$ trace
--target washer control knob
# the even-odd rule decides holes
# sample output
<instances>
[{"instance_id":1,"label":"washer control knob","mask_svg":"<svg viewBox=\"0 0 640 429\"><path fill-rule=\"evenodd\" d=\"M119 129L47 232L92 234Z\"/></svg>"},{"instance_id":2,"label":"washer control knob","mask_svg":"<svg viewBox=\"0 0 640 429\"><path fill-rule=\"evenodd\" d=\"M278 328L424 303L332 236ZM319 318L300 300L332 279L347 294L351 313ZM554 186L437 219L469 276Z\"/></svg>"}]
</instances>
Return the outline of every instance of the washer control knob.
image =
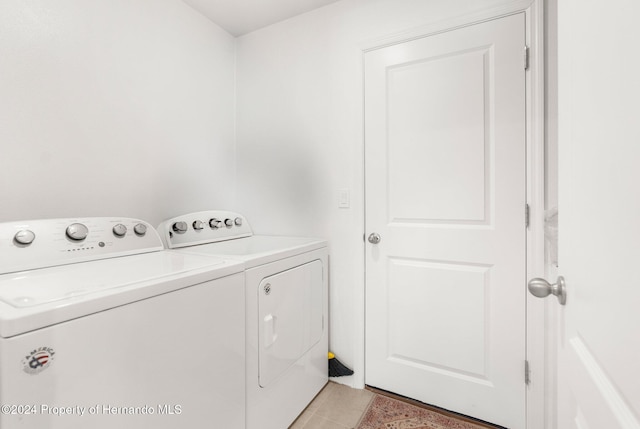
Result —
<instances>
[{"instance_id":1,"label":"washer control knob","mask_svg":"<svg viewBox=\"0 0 640 429\"><path fill-rule=\"evenodd\" d=\"M202 221L198 220L195 220L192 225L195 230L201 230L204 228L204 224Z\"/></svg>"},{"instance_id":2,"label":"washer control knob","mask_svg":"<svg viewBox=\"0 0 640 429\"><path fill-rule=\"evenodd\" d=\"M229 219L225 219L224 224L228 227L234 226L233 225L233 220Z\"/></svg>"},{"instance_id":3,"label":"washer control knob","mask_svg":"<svg viewBox=\"0 0 640 429\"><path fill-rule=\"evenodd\" d=\"M172 226L172 230L177 233L179 233L181 234L186 232L188 228L187 223L182 221L178 221L180 222L175 222Z\"/></svg>"},{"instance_id":4,"label":"washer control knob","mask_svg":"<svg viewBox=\"0 0 640 429\"><path fill-rule=\"evenodd\" d=\"M219 220L215 218L213 218L209 220L209 224L212 229L216 229L221 227L222 222Z\"/></svg>"},{"instance_id":5,"label":"washer control knob","mask_svg":"<svg viewBox=\"0 0 640 429\"><path fill-rule=\"evenodd\" d=\"M237 226L241 226L243 221L242 222L242 218L238 217L236 217L234 221L235 225Z\"/></svg>"},{"instance_id":6,"label":"washer control knob","mask_svg":"<svg viewBox=\"0 0 640 429\"><path fill-rule=\"evenodd\" d=\"M147 227L146 225L142 223L139 223L134 226L134 230L135 234L139 236L143 236L145 235L147 231Z\"/></svg>"},{"instance_id":7,"label":"washer control knob","mask_svg":"<svg viewBox=\"0 0 640 429\"><path fill-rule=\"evenodd\" d=\"M121 224L118 224L114 226L112 230L114 235L118 237L124 237L127 231L127 227L125 225Z\"/></svg>"},{"instance_id":8,"label":"washer control knob","mask_svg":"<svg viewBox=\"0 0 640 429\"><path fill-rule=\"evenodd\" d=\"M73 223L66 228L66 236L70 239L74 241L80 241L85 240L87 236L89 231L87 227L83 224L79 223Z\"/></svg>"},{"instance_id":9,"label":"washer control knob","mask_svg":"<svg viewBox=\"0 0 640 429\"><path fill-rule=\"evenodd\" d=\"M35 239L35 233L34 233L30 230L21 230L16 233L14 237L15 242L16 242L23 245L28 245L32 243Z\"/></svg>"}]
</instances>

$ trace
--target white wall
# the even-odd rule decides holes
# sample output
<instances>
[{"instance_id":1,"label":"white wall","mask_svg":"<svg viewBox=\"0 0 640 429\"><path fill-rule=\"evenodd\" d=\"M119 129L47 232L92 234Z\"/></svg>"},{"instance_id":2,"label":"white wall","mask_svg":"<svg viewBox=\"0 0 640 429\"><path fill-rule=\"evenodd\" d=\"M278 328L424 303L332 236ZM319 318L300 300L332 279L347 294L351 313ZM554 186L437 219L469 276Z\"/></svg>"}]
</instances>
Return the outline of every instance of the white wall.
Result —
<instances>
[{"instance_id":1,"label":"white wall","mask_svg":"<svg viewBox=\"0 0 640 429\"><path fill-rule=\"evenodd\" d=\"M345 0L249 34L238 39L237 83L237 172L238 178L237 209L246 215L257 232L282 234L323 236L330 240L330 347L341 361L354 369L357 375L339 381L358 387L364 384L364 286L364 257L363 144L362 47L374 45L376 39L466 16L470 20L482 11L523 2L503 0L461 1L436 0ZM351 189L351 209L338 209L338 194L340 188Z\"/></svg>"},{"instance_id":2,"label":"white wall","mask_svg":"<svg viewBox=\"0 0 640 429\"><path fill-rule=\"evenodd\" d=\"M234 125L235 39L179 0L8 0L0 2L0 195L0 221L53 217L113 215L139 217L155 224L168 217L209 207L230 207L234 204L235 172Z\"/></svg>"}]
</instances>

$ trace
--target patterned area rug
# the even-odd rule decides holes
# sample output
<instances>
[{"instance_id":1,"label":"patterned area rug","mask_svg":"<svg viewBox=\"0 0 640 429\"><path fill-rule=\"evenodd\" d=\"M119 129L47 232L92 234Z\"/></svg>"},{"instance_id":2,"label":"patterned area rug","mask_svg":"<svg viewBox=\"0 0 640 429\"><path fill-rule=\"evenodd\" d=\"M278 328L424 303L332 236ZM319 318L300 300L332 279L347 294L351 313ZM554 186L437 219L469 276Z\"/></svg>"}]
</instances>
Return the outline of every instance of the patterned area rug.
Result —
<instances>
[{"instance_id":1,"label":"patterned area rug","mask_svg":"<svg viewBox=\"0 0 640 429\"><path fill-rule=\"evenodd\" d=\"M486 429L488 426L476 424L445 415L434 411L409 404L409 403L376 394L370 403L367 409L356 428L359 429Z\"/></svg>"}]
</instances>

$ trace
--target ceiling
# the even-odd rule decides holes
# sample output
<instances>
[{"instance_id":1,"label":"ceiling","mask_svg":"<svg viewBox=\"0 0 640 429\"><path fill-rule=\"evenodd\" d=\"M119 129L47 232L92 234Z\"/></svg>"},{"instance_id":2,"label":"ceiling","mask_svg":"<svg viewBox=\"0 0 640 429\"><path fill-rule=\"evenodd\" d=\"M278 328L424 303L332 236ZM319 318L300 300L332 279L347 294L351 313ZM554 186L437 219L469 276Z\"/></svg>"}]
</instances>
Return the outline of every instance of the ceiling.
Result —
<instances>
[{"instance_id":1,"label":"ceiling","mask_svg":"<svg viewBox=\"0 0 640 429\"><path fill-rule=\"evenodd\" d=\"M234 36L240 36L266 26L332 3L339 0L182 0L186 3L203 14L215 23Z\"/></svg>"}]
</instances>

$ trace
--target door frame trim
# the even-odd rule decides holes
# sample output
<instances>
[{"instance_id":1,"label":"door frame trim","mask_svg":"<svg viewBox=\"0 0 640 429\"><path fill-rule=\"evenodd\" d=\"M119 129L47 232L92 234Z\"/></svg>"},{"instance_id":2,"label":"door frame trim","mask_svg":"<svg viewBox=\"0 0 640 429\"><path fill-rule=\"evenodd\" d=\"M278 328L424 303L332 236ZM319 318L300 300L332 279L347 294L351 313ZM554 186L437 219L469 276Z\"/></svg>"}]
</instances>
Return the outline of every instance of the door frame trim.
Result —
<instances>
[{"instance_id":1,"label":"door frame trim","mask_svg":"<svg viewBox=\"0 0 640 429\"><path fill-rule=\"evenodd\" d=\"M452 30L519 13L525 13L526 27L525 39L530 51L529 66L525 76L526 92L526 201L530 208L530 221L526 237L526 276L521 287L525 287L529 278L545 276L545 248L544 225L545 203L545 144L544 13L544 0L518 0L507 4L490 8L478 13L468 14L392 34L360 43L362 80L361 97L364 110L364 54L369 51ZM526 307L526 348L525 355L530 367L529 383L526 387L526 420L528 429L544 429L546 421L554 421L553 408L555 380L549 373L547 366L550 361L549 339L545 328L547 317L545 301L535 299L527 292ZM356 345L358 365L363 371L355 382L355 387L364 388L365 348L365 272L358 293L360 304L358 314L362 315L361 328L363 333L360 343ZM362 195L365 196L365 143L363 132L362 143ZM363 203L362 226L366 227L366 202ZM362 249L363 265L366 257L366 244L363 239ZM364 130L364 114L362 114L362 126ZM523 361L523 384L525 379Z\"/></svg>"}]
</instances>

